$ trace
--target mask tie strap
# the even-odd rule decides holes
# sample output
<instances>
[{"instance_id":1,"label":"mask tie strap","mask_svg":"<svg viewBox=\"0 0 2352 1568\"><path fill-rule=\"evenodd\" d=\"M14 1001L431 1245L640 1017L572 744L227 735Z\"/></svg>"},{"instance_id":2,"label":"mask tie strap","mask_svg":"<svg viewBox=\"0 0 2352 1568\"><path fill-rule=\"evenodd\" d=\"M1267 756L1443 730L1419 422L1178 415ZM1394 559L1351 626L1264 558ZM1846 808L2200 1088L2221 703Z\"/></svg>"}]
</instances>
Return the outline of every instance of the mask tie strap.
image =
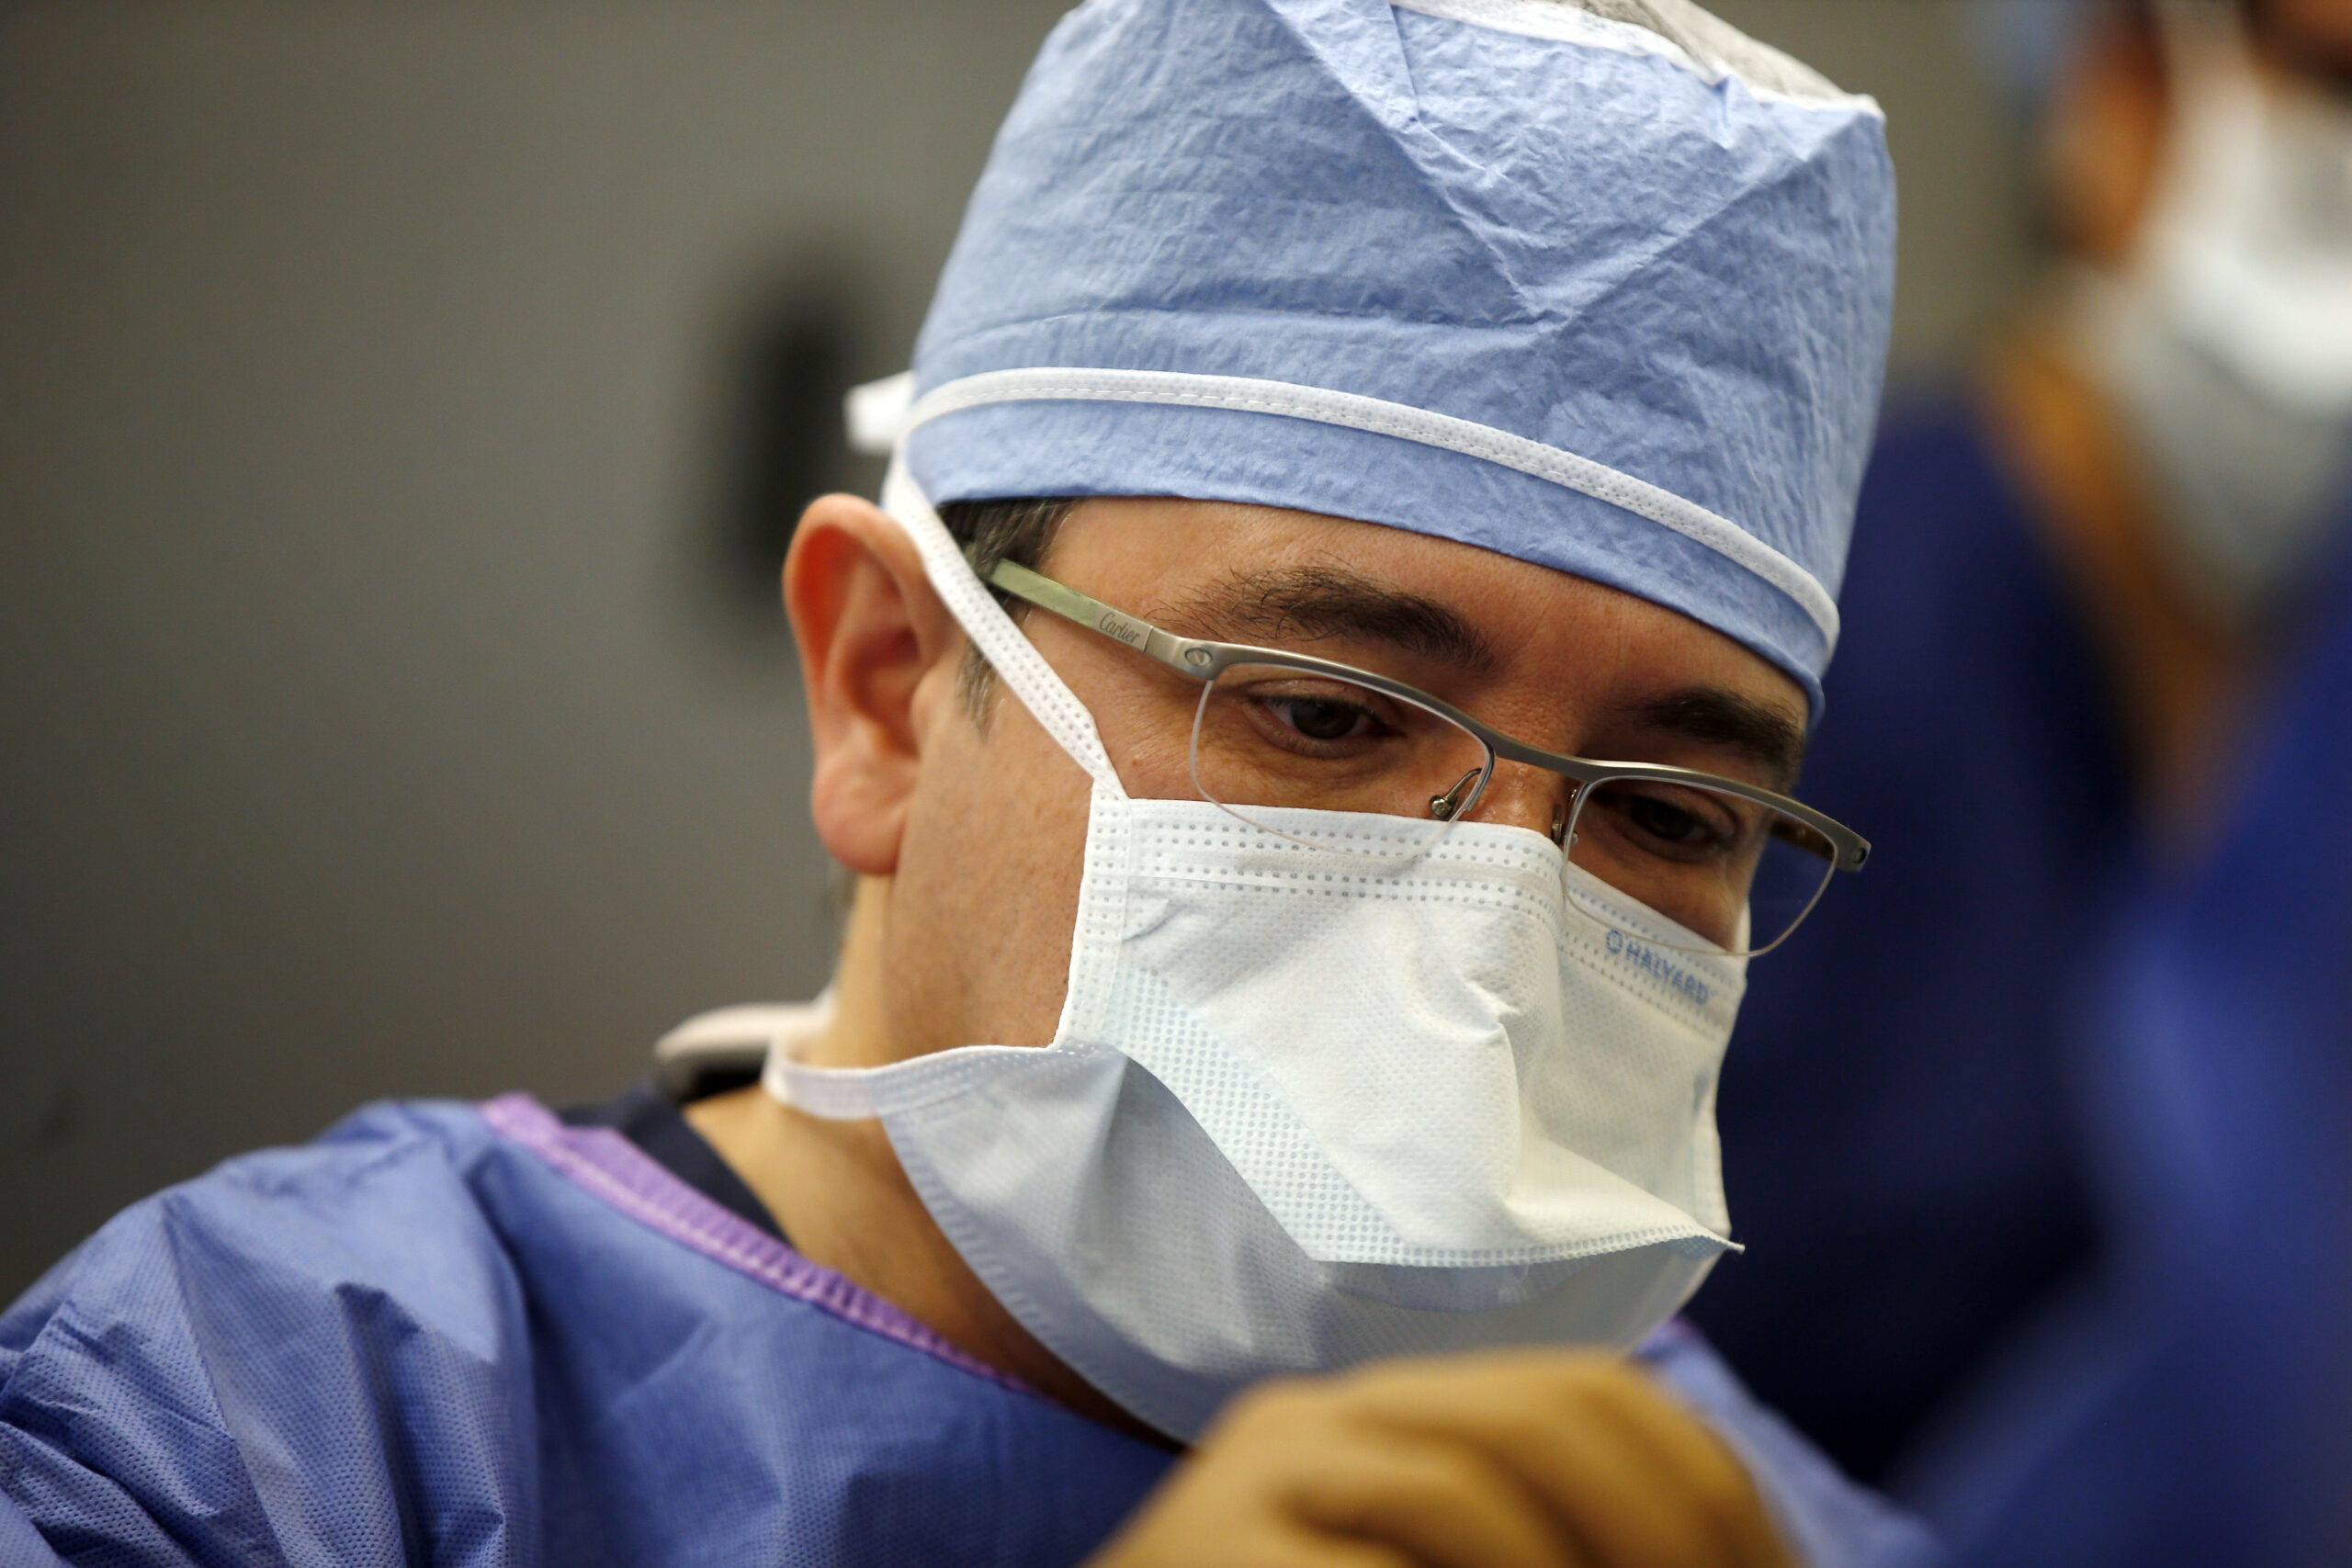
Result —
<instances>
[{"instance_id":1,"label":"mask tie strap","mask_svg":"<svg viewBox=\"0 0 2352 1568\"><path fill-rule=\"evenodd\" d=\"M849 1121L869 1119L880 1114L870 1078L871 1070L831 1069L808 1066L794 1059L791 1043L781 1039L772 1042L762 1072L762 1087L774 1100L825 1121Z\"/></svg>"},{"instance_id":2,"label":"mask tie strap","mask_svg":"<svg viewBox=\"0 0 2352 1568\"><path fill-rule=\"evenodd\" d=\"M1074 761L1115 799L1126 796L1091 715L982 582L903 463L903 456L894 457L882 490L882 510L904 529L920 552L930 581L949 610L1007 686Z\"/></svg>"}]
</instances>

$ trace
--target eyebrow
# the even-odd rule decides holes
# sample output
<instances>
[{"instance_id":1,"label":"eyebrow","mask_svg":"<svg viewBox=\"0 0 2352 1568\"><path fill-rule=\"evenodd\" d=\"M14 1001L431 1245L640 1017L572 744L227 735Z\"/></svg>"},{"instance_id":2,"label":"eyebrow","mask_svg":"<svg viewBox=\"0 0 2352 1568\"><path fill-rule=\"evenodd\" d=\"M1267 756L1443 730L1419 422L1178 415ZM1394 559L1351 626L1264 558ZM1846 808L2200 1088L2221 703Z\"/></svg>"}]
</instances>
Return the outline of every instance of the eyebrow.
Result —
<instances>
[{"instance_id":1,"label":"eyebrow","mask_svg":"<svg viewBox=\"0 0 2352 1568\"><path fill-rule=\"evenodd\" d=\"M1412 654L1442 660L1478 675L1491 674L1500 664L1492 646L1472 622L1442 604L1386 585L1338 565L1307 565L1251 572L1237 572L1195 591L1171 607L1171 613L1227 633L1248 632L1270 643L1285 638L1359 637L1378 640Z\"/></svg>"},{"instance_id":2,"label":"eyebrow","mask_svg":"<svg viewBox=\"0 0 2352 1568\"><path fill-rule=\"evenodd\" d=\"M1474 675L1491 675L1501 661L1478 626L1450 607L1337 565L1315 564L1252 571L1238 570L1185 595L1154 616L1181 617L1234 641L1244 633L1273 645L1287 638L1367 637L1459 666ZM1807 745L1804 728L1770 706L1718 687L1688 687L1640 703L1617 716L1620 726L1731 750L1760 768L1770 786L1783 793L1793 785Z\"/></svg>"},{"instance_id":3,"label":"eyebrow","mask_svg":"<svg viewBox=\"0 0 2352 1568\"><path fill-rule=\"evenodd\" d=\"M1621 714L1620 722L1633 728L1731 750L1762 768L1770 787L1783 794L1794 784L1806 748L1804 729L1774 708L1717 687L1690 687L1644 702Z\"/></svg>"}]
</instances>

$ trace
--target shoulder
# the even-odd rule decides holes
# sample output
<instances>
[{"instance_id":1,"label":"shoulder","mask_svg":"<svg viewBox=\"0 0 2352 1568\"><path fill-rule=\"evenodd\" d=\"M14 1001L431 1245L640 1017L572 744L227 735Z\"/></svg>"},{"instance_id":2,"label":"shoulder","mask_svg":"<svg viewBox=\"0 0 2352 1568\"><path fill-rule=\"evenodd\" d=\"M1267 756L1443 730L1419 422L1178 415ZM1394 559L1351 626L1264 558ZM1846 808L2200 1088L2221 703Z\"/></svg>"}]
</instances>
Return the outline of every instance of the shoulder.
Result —
<instances>
[{"instance_id":1,"label":"shoulder","mask_svg":"<svg viewBox=\"0 0 2352 1568\"><path fill-rule=\"evenodd\" d=\"M154 1314L202 1313L232 1303L246 1310L377 1288L453 1303L463 1298L462 1283L494 1265L495 1242L471 1187L472 1170L492 1145L492 1134L471 1108L452 1102L372 1105L345 1119L312 1144L245 1154L127 1208L56 1267L0 1320L0 1356L21 1355L57 1314L132 1320Z\"/></svg>"},{"instance_id":2,"label":"shoulder","mask_svg":"<svg viewBox=\"0 0 2352 1568\"><path fill-rule=\"evenodd\" d=\"M137 1562L210 1561L182 1552L187 1542L238 1542L234 1561L356 1560L400 1538L407 1447L461 1461L467 1450L510 1444L524 1314L511 1264L474 1185L493 1137L469 1107L424 1103L368 1107L310 1145L246 1155L128 1209L52 1270L0 1319L0 1484L45 1534L110 1541ZM332 1486L335 1515L317 1502Z\"/></svg>"}]
</instances>

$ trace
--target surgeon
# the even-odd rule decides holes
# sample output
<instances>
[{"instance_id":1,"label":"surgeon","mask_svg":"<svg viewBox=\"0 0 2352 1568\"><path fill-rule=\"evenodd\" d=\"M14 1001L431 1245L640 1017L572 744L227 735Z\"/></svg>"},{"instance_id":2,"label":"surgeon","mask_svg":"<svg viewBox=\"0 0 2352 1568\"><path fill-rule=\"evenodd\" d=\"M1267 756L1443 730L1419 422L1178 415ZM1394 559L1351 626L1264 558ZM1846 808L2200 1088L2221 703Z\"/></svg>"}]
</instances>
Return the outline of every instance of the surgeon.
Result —
<instances>
[{"instance_id":1,"label":"surgeon","mask_svg":"<svg viewBox=\"0 0 2352 1568\"><path fill-rule=\"evenodd\" d=\"M1790 797L1838 625L1834 594L1883 366L1893 241L1892 185L1877 109L1677 0L1093 0L1054 31L992 152L903 382L861 405L897 449L881 506L836 495L808 509L785 572L815 731L814 825L856 884L834 986L818 1005L749 1014L766 1055L760 1082L679 1107L649 1094L562 1117L525 1098L366 1110L308 1148L252 1156L127 1212L0 1318L0 1558L11 1562L1577 1564L1595 1568L1903 1562L1922 1538L1757 1406L1673 1313L1732 1245L1713 1122L1716 1075L1747 974L1869 857L1860 833Z\"/></svg>"},{"instance_id":2,"label":"surgeon","mask_svg":"<svg viewBox=\"0 0 2352 1568\"><path fill-rule=\"evenodd\" d=\"M2346 0L2010 0L1993 15L2014 58L2007 80L2038 105L2037 172L2051 255L2041 288L1983 354L1962 392L1891 408L1861 492L1856 546L1844 588L1845 654L1827 683L1830 721L1808 761L1806 797L1901 849L1819 909L1804 941L1756 970L1723 1092L1727 1162L1749 1250L1713 1277L1693 1315L1758 1391L1857 1474L1896 1487L1981 1370L2097 1267L2105 1228L2078 1096L2096 1075L2079 1043L2109 1006L2099 958L2125 887L2200 861L2216 829L2218 789L2271 704L2352 502L2352 10Z\"/></svg>"}]
</instances>

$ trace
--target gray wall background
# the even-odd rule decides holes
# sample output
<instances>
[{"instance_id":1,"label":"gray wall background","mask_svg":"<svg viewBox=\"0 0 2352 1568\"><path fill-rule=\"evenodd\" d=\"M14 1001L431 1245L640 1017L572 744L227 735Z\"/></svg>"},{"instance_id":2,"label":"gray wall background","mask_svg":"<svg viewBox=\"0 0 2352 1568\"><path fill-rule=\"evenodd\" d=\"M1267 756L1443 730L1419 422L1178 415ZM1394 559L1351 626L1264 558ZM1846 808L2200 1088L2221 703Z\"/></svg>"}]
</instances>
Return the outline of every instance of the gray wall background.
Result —
<instances>
[{"instance_id":1,"label":"gray wall background","mask_svg":"<svg viewBox=\"0 0 2352 1568\"><path fill-rule=\"evenodd\" d=\"M744 365L762 324L796 310L837 323L843 376L900 368L971 179L1057 0L356 0L331 6L225 0L43 0L0 8L0 1298L12 1294L122 1203L246 1146L304 1138L366 1098L531 1089L553 1103L605 1095L638 1075L655 1034L701 1007L811 993L830 968L825 869L805 818L807 756L793 656L777 619L722 572L719 540L742 451ZM2026 272L2009 126L1976 68L1967 0L1726 0L1721 14L1885 104L1905 194L1897 378L1947 375ZM866 485L872 473L825 456L817 480Z\"/></svg>"}]
</instances>

